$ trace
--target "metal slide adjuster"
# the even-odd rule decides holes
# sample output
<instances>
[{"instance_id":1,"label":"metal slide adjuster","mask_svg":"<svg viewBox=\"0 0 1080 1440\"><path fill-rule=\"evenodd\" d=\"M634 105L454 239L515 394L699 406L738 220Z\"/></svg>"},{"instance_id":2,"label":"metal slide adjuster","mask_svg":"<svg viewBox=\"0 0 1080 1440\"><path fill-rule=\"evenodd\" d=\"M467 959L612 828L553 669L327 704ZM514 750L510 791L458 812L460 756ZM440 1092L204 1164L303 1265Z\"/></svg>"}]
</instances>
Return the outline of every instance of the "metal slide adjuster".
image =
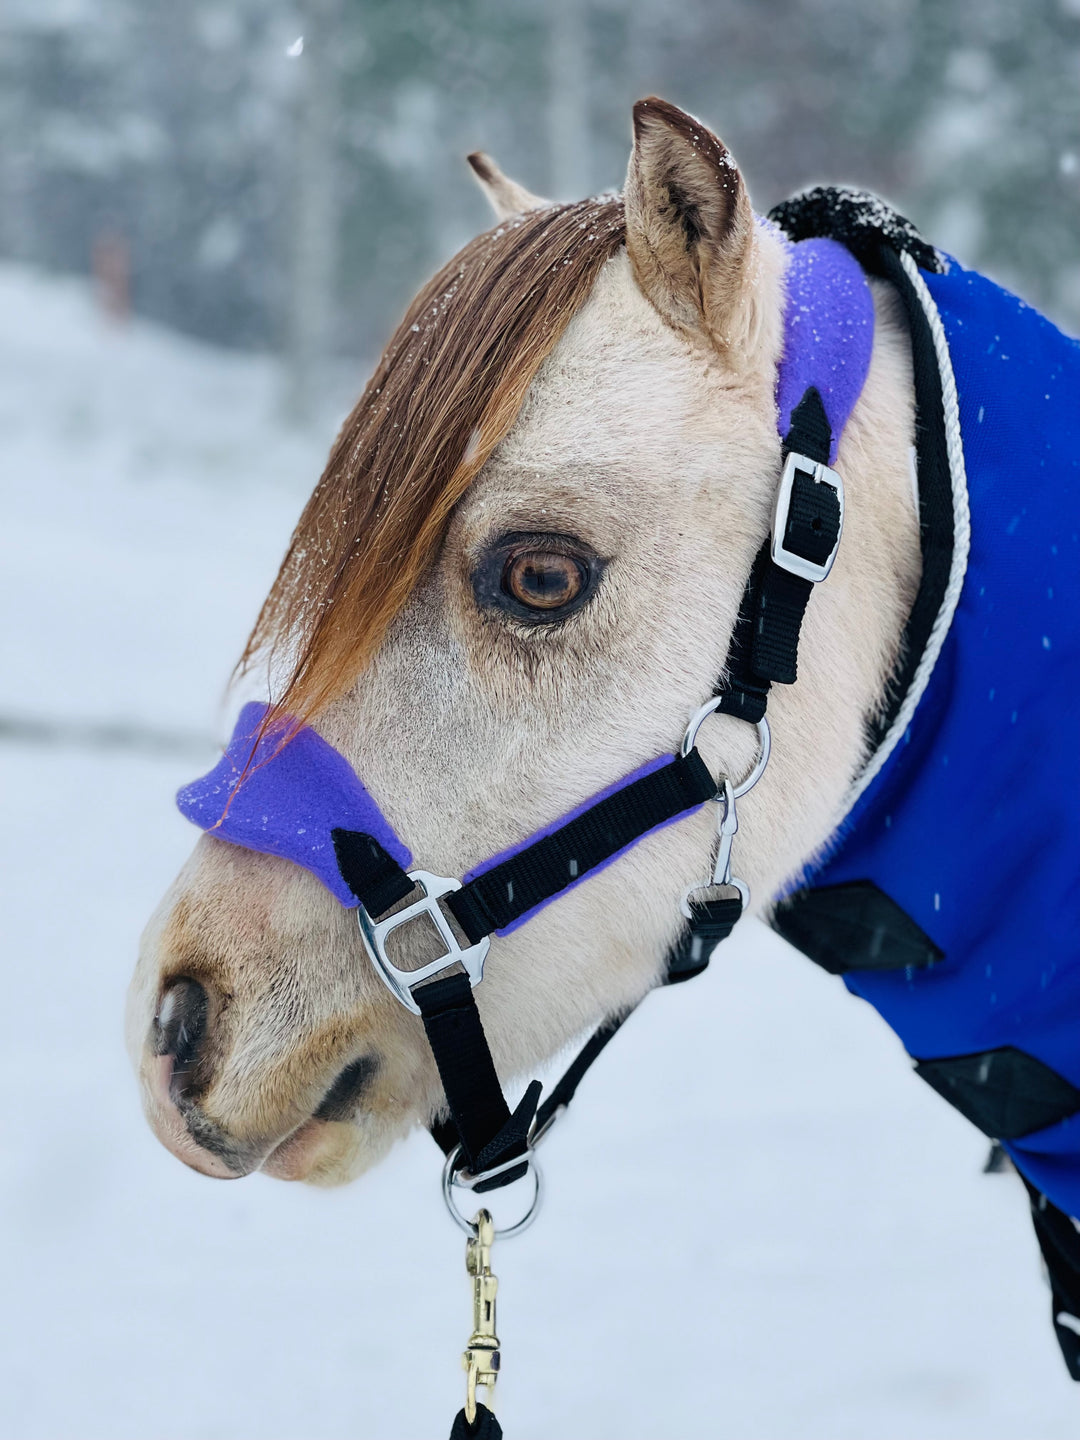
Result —
<instances>
[{"instance_id":1,"label":"metal slide adjuster","mask_svg":"<svg viewBox=\"0 0 1080 1440\"><path fill-rule=\"evenodd\" d=\"M788 453L782 474L775 504L770 545L770 557L774 564L792 574L818 584L828 577L835 560L843 528L844 512L844 486L838 472L795 451ZM836 541L827 559L820 565L786 548L784 542L789 516L793 488L797 474L806 475L817 484L825 484L835 491L839 504L839 522Z\"/></svg>"},{"instance_id":2,"label":"metal slide adjuster","mask_svg":"<svg viewBox=\"0 0 1080 1440\"><path fill-rule=\"evenodd\" d=\"M458 964L462 966L473 988L481 981L490 941L486 936L474 945L462 949L438 903L440 898L462 888L462 881L453 878L437 876L421 870L407 872L409 878L424 891L422 898L379 921L375 922L361 902L357 911L358 926L365 948L375 969L392 993L409 1010L418 1016L421 1012L412 992L417 985ZM385 942L391 932L422 916L429 917L446 949L446 954L415 969L405 970L393 964L387 956Z\"/></svg>"}]
</instances>

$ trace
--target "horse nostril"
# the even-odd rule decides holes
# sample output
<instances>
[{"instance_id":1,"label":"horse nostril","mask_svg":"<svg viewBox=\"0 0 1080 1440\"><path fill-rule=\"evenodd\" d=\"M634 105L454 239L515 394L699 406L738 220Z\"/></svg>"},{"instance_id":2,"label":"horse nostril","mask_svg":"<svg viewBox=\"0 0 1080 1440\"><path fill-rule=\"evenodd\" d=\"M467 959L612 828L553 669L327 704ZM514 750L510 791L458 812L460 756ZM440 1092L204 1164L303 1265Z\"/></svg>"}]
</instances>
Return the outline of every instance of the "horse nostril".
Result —
<instances>
[{"instance_id":1,"label":"horse nostril","mask_svg":"<svg viewBox=\"0 0 1080 1440\"><path fill-rule=\"evenodd\" d=\"M194 1063L207 1028L208 998L205 989L197 980L182 978L171 983L164 993L153 1021L152 1042L155 1053L161 1056L172 1056L175 1062L174 1073L184 1071Z\"/></svg>"},{"instance_id":2,"label":"horse nostril","mask_svg":"<svg viewBox=\"0 0 1080 1440\"><path fill-rule=\"evenodd\" d=\"M378 1068L378 1060L372 1056L363 1056L344 1068L333 1083L314 1113L314 1119L344 1121L351 1119L358 1099L373 1078Z\"/></svg>"}]
</instances>

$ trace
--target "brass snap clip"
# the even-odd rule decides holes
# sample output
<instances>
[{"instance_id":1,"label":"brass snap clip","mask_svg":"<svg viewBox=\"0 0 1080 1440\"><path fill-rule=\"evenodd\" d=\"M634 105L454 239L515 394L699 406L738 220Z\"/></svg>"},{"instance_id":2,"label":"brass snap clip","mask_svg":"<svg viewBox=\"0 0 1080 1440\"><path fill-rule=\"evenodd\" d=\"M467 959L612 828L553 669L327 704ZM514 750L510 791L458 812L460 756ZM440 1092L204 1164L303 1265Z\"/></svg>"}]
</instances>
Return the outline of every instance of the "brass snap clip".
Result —
<instances>
[{"instance_id":1,"label":"brass snap clip","mask_svg":"<svg viewBox=\"0 0 1080 1440\"><path fill-rule=\"evenodd\" d=\"M500 1368L500 1345L496 1331L496 1296L498 1281L491 1269L491 1250L495 1237L495 1229L491 1214L485 1209L480 1209L474 1219L475 1234L468 1239L466 1249L466 1269L472 1280L473 1300L473 1330L462 1358L467 1378L465 1413L468 1424L473 1425L476 1419L478 1387L485 1387L487 1408L493 1409L494 1391Z\"/></svg>"}]
</instances>

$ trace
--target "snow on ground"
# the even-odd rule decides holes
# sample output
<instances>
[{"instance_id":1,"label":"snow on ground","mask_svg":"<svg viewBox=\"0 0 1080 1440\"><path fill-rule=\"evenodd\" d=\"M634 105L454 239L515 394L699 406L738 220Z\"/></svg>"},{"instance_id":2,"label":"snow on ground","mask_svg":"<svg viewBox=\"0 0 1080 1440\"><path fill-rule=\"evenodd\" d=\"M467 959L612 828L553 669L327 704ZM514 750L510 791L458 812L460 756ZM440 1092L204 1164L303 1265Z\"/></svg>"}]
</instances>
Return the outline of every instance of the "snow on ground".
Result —
<instances>
[{"instance_id":1,"label":"snow on ground","mask_svg":"<svg viewBox=\"0 0 1080 1440\"><path fill-rule=\"evenodd\" d=\"M1068 1440L1080 1433L1080 1400L1058 1358L1024 1198L1013 1176L983 1177L984 1140L912 1076L898 1045L871 1011L762 928L748 925L701 981L649 1000L605 1056L545 1149L547 1208L532 1232L495 1248L504 1361L498 1410L511 1440L1029 1440ZM461 1237L442 1212L435 1147L418 1134L358 1186L325 1193L257 1177L227 1186L188 1172L155 1143L142 1121L121 1043L121 1005L142 922L188 851L193 834L171 807L172 792L200 760L0 745L0 900L7 961L0 1027L0 1086L6 1098L0 1159L0 1230L6 1285L0 1320L0 1435L20 1440L424 1440L445 1434L463 1393L458 1358L471 1322ZM274 420L278 379L269 362L220 354L140 324L118 333L101 326L79 286L0 269L0 714L132 721L207 735L223 730L222 687L330 437L292 432Z\"/></svg>"}]
</instances>

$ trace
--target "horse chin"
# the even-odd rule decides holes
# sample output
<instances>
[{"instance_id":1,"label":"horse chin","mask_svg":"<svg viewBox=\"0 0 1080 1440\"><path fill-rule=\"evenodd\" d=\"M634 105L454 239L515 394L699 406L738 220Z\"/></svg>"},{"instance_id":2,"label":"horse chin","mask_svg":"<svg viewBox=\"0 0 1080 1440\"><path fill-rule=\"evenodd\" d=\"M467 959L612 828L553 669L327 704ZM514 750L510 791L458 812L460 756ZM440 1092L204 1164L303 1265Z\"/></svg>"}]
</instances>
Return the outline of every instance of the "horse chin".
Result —
<instances>
[{"instance_id":1,"label":"horse chin","mask_svg":"<svg viewBox=\"0 0 1080 1440\"><path fill-rule=\"evenodd\" d=\"M341 1185L357 1178L381 1160L397 1137L379 1125L373 1116L365 1116L353 1122L326 1120L312 1117L272 1150L260 1167L262 1173L281 1180L298 1181L325 1187Z\"/></svg>"}]
</instances>

